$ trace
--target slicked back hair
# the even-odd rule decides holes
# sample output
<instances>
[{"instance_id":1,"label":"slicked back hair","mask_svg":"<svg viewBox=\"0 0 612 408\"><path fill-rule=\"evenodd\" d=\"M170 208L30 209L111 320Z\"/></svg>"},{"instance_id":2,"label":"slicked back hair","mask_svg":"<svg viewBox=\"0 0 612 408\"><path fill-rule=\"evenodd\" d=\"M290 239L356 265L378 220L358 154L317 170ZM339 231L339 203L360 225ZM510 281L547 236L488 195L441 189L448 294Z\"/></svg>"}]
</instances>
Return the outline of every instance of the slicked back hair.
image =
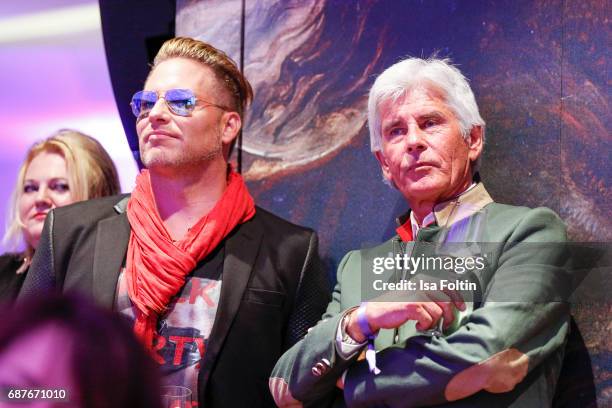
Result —
<instances>
[{"instance_id":1,"label":"slicked back hair","mask_svg":"<svg viewBox=\"0 0 612 408\"><path fill-rule=\"evenodd\" d=\"M185 58L197 61L209 67L216 75L220 83L222 83L230 98L230 107L238 113L243 120L244 118L244 112L246 108L253 99L253 91L251 85L239 69L235 62L224 52L205 42L187 37L176 37L165 42L160 49L153 62L153 69L162 62L174 58Z\"/></svg>"}]
</instances>

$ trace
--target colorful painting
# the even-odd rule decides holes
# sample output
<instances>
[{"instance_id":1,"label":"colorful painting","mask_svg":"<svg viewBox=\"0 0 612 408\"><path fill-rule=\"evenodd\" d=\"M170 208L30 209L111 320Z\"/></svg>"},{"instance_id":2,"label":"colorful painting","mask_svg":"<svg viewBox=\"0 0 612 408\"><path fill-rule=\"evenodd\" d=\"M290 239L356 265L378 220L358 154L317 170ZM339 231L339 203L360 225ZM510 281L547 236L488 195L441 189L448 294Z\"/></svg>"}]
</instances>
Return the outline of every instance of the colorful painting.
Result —
<instances>
[{"instance_id":1,"label":"colorful painting","mask_svg":"<svg viewBox=\"0 0 612 408\"><path fill-rule=\"evenodd\" d=\"M321 240L321 253L332 272L346 251L388 239L394 232L395 218L408 208L398 193L384 184L377 162L370 152L365 111L368 88L382 70L403 57L437 55L451 58L471 81L483 117L487 123L485 148L481 176L496 201L518 205L551 207L563 218L574 241L609 242L612 238L610 153L612 145L610 132L608 45L611 41L606 1L468 1L448 0L426 1L342 1L338 0L244 1L237 0L177 1L177 34L197 37L227 51L242 67L255 89L255 102L249 111L243 137L242 169L259 204L294 222L317 229ZM588 307L577 307L574 313L591 358L599 403L612 401L610 378L610 305L604 301ZM571 392L582 392L578 384Z\"/></svg>"}]
</instances>

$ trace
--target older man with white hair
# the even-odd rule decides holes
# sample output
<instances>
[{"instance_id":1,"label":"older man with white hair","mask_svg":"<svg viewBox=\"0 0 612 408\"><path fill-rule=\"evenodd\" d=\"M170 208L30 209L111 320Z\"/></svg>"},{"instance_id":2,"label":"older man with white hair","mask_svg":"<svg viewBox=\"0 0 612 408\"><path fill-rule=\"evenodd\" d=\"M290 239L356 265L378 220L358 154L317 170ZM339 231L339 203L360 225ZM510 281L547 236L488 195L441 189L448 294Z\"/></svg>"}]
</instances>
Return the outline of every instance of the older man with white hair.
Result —
<instances>
[{"instance_id":1,"label":"older man with white hair","mask_svg":"<svg viewBox=\"0 0 612 408\"><path fill-rule=\"evenodd\" d=\"M570 278L565 270L565 225L554 212L545 208L532 209L494 203L477 174L484 143L484 123L467 79L449 60L408 58L388 68L377 78L369 94L368 106L371 148L382 169L384 179L400 192L412 209L398 220L397 236L377 247L348 252L340 263L333 298L321 322L279 360L270 379L270 389L278 406L321 406L334 402L335 406L363 407L456 406L550 406L563 355L563 347L570 323L566 299Z\"/></svg>"}]
</instances>

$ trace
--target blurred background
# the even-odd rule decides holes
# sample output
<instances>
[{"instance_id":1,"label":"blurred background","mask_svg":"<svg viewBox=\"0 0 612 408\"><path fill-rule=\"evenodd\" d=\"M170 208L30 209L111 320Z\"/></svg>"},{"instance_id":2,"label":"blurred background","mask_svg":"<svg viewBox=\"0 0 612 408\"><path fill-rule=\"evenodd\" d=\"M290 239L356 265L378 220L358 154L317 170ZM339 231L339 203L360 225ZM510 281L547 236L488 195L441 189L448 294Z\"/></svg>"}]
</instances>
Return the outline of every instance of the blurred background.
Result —
<instances>
[{"instance_id":1,"label":"blurred background","mask_svg":"<svg viewBox=\"0 0 612 408\"><path fill-rule=\"evenodd\" d=\"M10 193L15 184L18 169L28 147L36 141L46 137L56 130L67 127L79 130L99 140L109 153L117 166L123 191L131 191L137 169L131 153L118 115L106 61L98 1L94 0L21 0L0 2L0 127L0 227L4 230L7 206ZM0 254L5 251L0 245Z\"/></svg>"}]
</instances>

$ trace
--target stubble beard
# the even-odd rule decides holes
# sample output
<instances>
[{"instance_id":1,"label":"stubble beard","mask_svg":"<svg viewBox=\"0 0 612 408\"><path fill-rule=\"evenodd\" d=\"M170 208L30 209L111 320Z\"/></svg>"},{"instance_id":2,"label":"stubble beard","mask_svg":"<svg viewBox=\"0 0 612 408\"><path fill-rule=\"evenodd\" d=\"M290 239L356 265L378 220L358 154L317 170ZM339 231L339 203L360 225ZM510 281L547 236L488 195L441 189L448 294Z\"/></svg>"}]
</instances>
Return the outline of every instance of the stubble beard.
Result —
<instances>
[{"instance_id":1,"label":"stubble beard","mask_svg":"<svg viewBox=\"0 0 612 408\"><path fill-rule=\"evenodd\" d=\"M214 145L209 147L203 154L193 154L192 152L183 150L177 153L162 150L155 152L143 152L141 148L141 156L144 166L149 169L175 169L199 168L223 156L223 151L220 132L218 132Z\"/></svg>"}]
</instances>

